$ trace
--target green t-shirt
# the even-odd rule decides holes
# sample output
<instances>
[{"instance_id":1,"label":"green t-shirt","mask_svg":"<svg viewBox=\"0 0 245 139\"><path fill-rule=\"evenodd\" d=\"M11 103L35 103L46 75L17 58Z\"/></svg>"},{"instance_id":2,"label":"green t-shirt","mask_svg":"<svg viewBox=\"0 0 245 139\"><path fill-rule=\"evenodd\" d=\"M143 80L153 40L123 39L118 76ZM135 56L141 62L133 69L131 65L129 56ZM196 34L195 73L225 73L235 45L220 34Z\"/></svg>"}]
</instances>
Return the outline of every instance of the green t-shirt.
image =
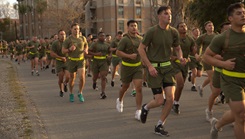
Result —
<instances>
[{"instance_id":1,"label":"green t-shirt","mask_svg":"<svg viewBox=\"0 0 245 139\"><path fill-rule=\"evenodd\" d=\"M69 53L68 54L69 57L75 58L79 58L84 57L84 50L87 45L88 47L88 44L85 37L82 36L78 38L72 37L74 36L70 36L63 42L62 46L67 49L71 47L73 45L77 46L75 47L77 48L73 51Z\"/></svg>"},{"instance_id":2,"label":"green t-shirt","mask_svg":"<svg viewBox=\"0 0 245 139\"><path fill-rule=\"evenodd\" d=\"M15 48L17 52L22 52L23 50L23 45L19 43L20 44L16 44L16 48Z\"/></svg>"},{"instance_id":3,"label":"green t-shirt","mask_svg":"<svg viewBox=\"0 0 245 139\"><path fill-rule=\"evenodd\" d=\"M110 46L112 48L118 48L119 43L120 39L119 41L116 37L111 43ZM115 55L116 53L116 51L113 51L112 54Z\"/></svg>"},{"instance_id":4,"label":"green t-shirt","mask_svg":"<svg viewBox=\"0 0 245 139\"><path fill-rule=\"evenodd\" d=\"M40 43L40 47L39 52L40 54L44 54L45 56L46 52L46 43L42 43L41 45Z\"/></svg>"},{"instance_id":5,"label":"green t-shirt","mask_svg":"<svg viewBox=\"0 0 245 139\"><path fill-rule=\"evenodd\" d=\"M30 41L28 44L29 48L30 46L34 46L34 48L30 48L29 52L33 53L37 53L38 52L38 48L40 44L39 42Z\"/></svg>"},{"instance_id":6,"label":"green t-shirt","mask_svg":"<svg viewBox=\"0 0 245 139\"><path fill-rule=\"evenodd\" d=\"M238 33L234 31L231 29L229 29L221 34L216 36L212 41L209 47L214 53L222 55L224 61L232 58L236 58L235 63L235 68L231 71L241 72L245 73L245 63L244 65L245 59L245 33ZM229 45L225 46L226 35L229 31L229 37L228 44Z\"/></svg>"},{"instance_id":7,"label":"green t-shirt","mask_svg":"<svg viewBox=\"0 0 245 139\"><path fill-rule=\"evenodd\" d=\"M155 62L159 63L169 61L172 54L172 49L170 48L179 46L180 42L179 41L179 35L178 31L174 28L170 26L169 25L169 29L161 29L159 25L155 25L148 30L144 36L142 43L148 47L146 53L148 58L150 62Z\"/></svg>"},{"instance_id":8,"label":"green t-shirt","mask_svg":"<svg viewBox=\"0 0 245 139\"><path fill-rule=\"evenodd\" d=\"M183 55L183 58L188 58L188 57L190 54L192 50L195 45L195 43L193 39L194 38L192 38L187 35L185 36L187 37L181 38L180 36L180 44ZM174 51L173 55L176 56L176 54Z\"/></svg>"},{"instance_id":9,"label":"green t-shirt","mask_svg":"<svg viewBox=\"0 0 245 139\"><path fill-rule=\"evenodd\" d=\"M62 53L62 46L63 42L61 42L58 40L57 40L52 43L52 47L51 50L59 56L64 57L65 57L65 54Z\"/></svg>"},{"instance_id":10,"label":"green t-shirt","mask_svg":"<svg viewBox=\"0 0 245 139\"><path fill-rule=\"evenodd\" d=\"M109 48L110 48L109 44L105 42L98 41L94 43L93 43L89 49L91 51L95 53L100 52L102 53L102 56L105 56L109 54L110 53Z\"/></svg>"},{"instance_id":11,"label":"green t-shirt","mask_svg":"<svg viewBox=\"0 0 245 139\"><path fill-rule=\"evenodd\" d=\"M9 47L8 47L10 52L13 52L14 50L14 44L10 44Z\"/></svg>"},{"instance_id":12,"label":"green t-shirt","mask_svg":"<svg viewBox=\"0 0 245 139\"><path fill-rule=\"evenodd\" d=\"M140 62L141 59L139 53L138 55L138 50L137 50L141 41L142 41L142 37L138 35L135 37L128 35L130 34L125 34L125 35L121 40L118 45L118 50L122 51L127 54L131 54L135 53L137 54L137 58L134 60L127 58L123 57L122 60L129 63L135 63Z\"/></svg>"},{"instance_id":13,"label":"green t-shirt","mask_svg":"<svg viewBox=\"0 0 245 139\"><path fill-rule=\"evenodd\" d=\"M197 53L199 54L203 54L205 51L207 47L208 47L212 40L212 39L218 34L214 33L210 35L207 35L207 33L205 33L203 34L197 38L196 42L197 48Z\"/></svg>"}]
</instances>

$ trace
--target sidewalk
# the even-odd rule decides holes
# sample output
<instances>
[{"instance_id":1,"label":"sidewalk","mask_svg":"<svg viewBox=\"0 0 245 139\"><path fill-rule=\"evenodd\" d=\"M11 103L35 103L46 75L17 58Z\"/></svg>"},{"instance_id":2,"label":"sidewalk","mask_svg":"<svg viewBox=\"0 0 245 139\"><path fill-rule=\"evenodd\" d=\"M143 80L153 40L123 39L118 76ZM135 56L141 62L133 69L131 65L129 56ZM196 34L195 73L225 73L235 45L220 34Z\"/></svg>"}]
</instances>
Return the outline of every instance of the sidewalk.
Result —
<instances>
[{"instance_id":1,"label":"sidewalk","mask_svg":"<svg viewBox=\"0 0 245 139\"><path fill-rule=\"evenodd\" d=\"M39 71L41 76L31 76L30 64L28 60L27 64L22 62L20 66L13 62L13 64L17 67L20 81L22 82L31 100L35 106L40 117L40 124L43 124L42 133L44 138L59 139L118 139L156 139L161 137L153 133L155 125L160 117L161 107L153 109L149 112L147 122L144 124L134 119L135 107L135 99L130 95L130 91L125 95L124 102L124 112L119 114L116 110L116 100L120 86L119 77L117 76L115 83L115 87L110 87L111 75L108 75L108 82L106 92L108 97L104 100L99 99L100 95L100 90L96 91L92 89L92 78L87 76L85 86L84 92L85 103L80 103L76 94L75 95L75 103L69 103L69 94L66 92L63 98L59 97L59 92L57 80L57 76L51 73L51 69L44 71ZM195 92L190 91L191 85L187 80L180 102L181 115L176 115L171 112L165 125L166 130L170 133L170 137L167 139L209 139L210 124L205 121L205 115L204 111L207 106L208 97L210 93L209 87L206 87L204 91L204 97L202 98ZM219 134L219 138L226 139L234 139L233 127L229 125L223 128L223 131ZM224 111L228 109L228 105L219 104L218 106L214 106L214 116L220 118ZM153 96L149 88L143 88L143 103L146 103L151 100ZM205 77L197 79L197 84L201 84ZM78 90L78 81L76 81L74 93ZM100 89L100 80L97 83ZM40 136L36 135L38 139Z\"/></svg>"}]
</instances>

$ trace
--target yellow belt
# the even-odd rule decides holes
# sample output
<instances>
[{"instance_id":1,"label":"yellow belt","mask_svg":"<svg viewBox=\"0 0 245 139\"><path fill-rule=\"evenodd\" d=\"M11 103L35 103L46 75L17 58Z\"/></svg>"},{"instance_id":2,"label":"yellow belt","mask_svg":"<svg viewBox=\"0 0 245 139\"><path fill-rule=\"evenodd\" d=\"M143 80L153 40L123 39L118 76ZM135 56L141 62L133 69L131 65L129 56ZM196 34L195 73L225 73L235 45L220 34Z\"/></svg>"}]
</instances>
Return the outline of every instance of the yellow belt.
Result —
<instances>
[{"instance_id":1,"label":"yellow belt","mask_svg":"<svg viewBox=\"0 0 245 139\"><path fill-rule=\"evenodd\" d=\"M57 59L56 60L61 61L63 60L59 58L55 58Z\"/></svg>"},{"instance_id":2,"label":"yellow belt","mask_svg":"<svg viewBox=\"0 0 245 139\"><path fill-rule=\"evenodd\" d=\"M141 62L133 63L128 63L124 61L122 61L122 65L130 67L136 67L141 65Z\"/></svg>"},{"instance_id":3,"label":"yellow belt","mask_svg":"<svg viewBox=\"0 0 245 139\"><path fill-rule=\"evenodd\" d=\"M73 61L80 61L84 59L84 57L76 58L69 57L67 58Z\"/></svg>"},{"instance_id":4,"label":"yellow belt","mask_svg":"<svg viewBox=\"0 0 245 139\"><path fill-rule=\"evenodd\" d=\"M176 59L175 62L177 63L181 63L179 59ZM187 58L186 61L187 62L188 62Z\"/></svg>"},{"instance_id":5,"label":"yellow belt","mask_svg":"<svg viewBox=\"0 0 245 139\"><path fill-rule=\"evenodd\" d=\"M112 57L119 57L117 55L113 54L112 53Z\"/></svg>"},{"instance_id":6,"label":"yellow belt","mask_svg":"<svg viewBox=\"0 0 245 139\"><path fill-rule=\"evenodd\" d=\"M50 53L52 51L49 50L47 51L46 52L46 53Z\"/></svg>"},{"instance_id":7,"label":"yellow belt","mask_svg":"<svg viewBox=\"0 0 245 139\"><path fill-rule=\"evenodd\" d=\"M29 53L33 55L36 53L30 52Z\"/></svg>"},{"instance_id":8,"label":"yellow belt","mask_svg":"<svg viewBox=\"0 0 245 139\"><path fill-rule=\"evenodd\" d=\"M214 70L221 73L222 71L222 69L215 67Z\"/></svg>"},{"instance_id":9,"label":"yellow belt","mask_svg":"<svg viewBox=\"0 0 245 139\"><path fill-rule=\"evenodd\" d=\"M195 58L195 56L189 55L190 58Z\"/></svg>"},{"instance_id":10,"label":"yellow belt","mask_svg":"<svg viewBox=\"0 0 245 139\"><path fill-rule=\"evenodd\" d=\"M171 62L169 61L161 63L151 63L153 67L161 67L170 66L171 64Z\"/></svg>"},{"instance_id":11,"label":"yellow belt","mask_svg":"<svg viewBox=\"0 0 245 139\"><path fill-rule=\"evenodd\" d=\"M222 73L225 75L232 77L241 78L245 78L245 73L238 72L230 71L223 69L222 68Z\"/></svg>"},{"instance_id":12,"label":"yellow belt","mask_svg":"<svg viewBox=\"0 0 245 139\"><path fill-rule=\"evenodd\" d=\"M94 59L106 59L106 56L94 56Z\"/></svg>"}]
</instances>

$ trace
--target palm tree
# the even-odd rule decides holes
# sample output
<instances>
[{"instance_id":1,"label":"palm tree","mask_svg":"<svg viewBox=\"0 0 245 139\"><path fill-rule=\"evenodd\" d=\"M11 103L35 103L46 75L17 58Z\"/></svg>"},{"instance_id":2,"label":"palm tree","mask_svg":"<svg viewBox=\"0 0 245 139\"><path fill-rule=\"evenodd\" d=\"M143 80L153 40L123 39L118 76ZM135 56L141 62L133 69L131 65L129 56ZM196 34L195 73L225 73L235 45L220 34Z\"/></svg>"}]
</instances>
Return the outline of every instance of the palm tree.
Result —
<instances>
[{"instance_id":1,"label":"palm tree","mask_svg":"<svg viewBox=\"0 0 245 139\"><path fill-rule=\"evenodd\" d=\"M43 0L35 0L35 11L37 12L38 16L38 28L40 29L41 28L42 30L43 26L42 17L43 13L47 10L47 1ZM43 36L42 31L38 33L41 33L42 38Z\"/></svg>"},{"instance_id":2,"label":"palm tree","mask_svg":"<svg viewBox=\"0 0 245 139\"><path fill-rule=\"evenodd\" d=\"M20 2L24 0L17 0L18 2L18 4L14 4L14 9L18 11L19 15L19 19L22 21L20 21L22 25L21 32L20 34L21 38L24 38L24 16L25 18L24 14L26 14L28 10L28 7Z\"/></svg>"}]
</instances>

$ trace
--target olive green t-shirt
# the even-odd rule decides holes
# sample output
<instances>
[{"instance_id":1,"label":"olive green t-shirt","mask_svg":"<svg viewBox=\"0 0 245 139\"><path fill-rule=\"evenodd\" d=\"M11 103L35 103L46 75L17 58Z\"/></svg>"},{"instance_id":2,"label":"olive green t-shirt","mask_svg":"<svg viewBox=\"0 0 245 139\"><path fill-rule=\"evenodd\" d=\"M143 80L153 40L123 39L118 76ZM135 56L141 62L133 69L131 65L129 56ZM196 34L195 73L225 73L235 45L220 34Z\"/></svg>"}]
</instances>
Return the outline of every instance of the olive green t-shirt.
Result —
<instances>
[{"instance_id":1,"label":"olive green t-shirt","mask_svg":"<svg viewBox=\"0 0 245 139\"><path fill-rule=\"evenodd\" d=\"M39 53L42 54L46 54L46 43L42 43L40 46Z\"/></svg>"},{"instance_id":2,"label":"olive green t-shirt","mask_svg":"<svg viewBox=\"0 0 245 139\"><path fill-rule=\"evenodd\" d=\"M218 34L214 33L210 35L207 35L207 33L205 33L203 34L197 38L196 42L197 48L197 53L201 55L202 54L204 53L207 47L208 47L212 40L212 39Z\"/></svg>"},{"instance_id":3,"label":"olive green t-shirt","mask_svg":"<svg viewBox=\"0 0 245 139\"><path fill-rule=\"evenodd\" d=\"M178 31L174 28L170 26L169 27L168 29L163 29L158 25L154 25L156 26L151 27L146 33L143 38L142 43L148 47L147 51L146 52L148 58L150 62L155 62L159 63L169 61L172 54L172 52L171 48L179 46L180 42L179 41L179 35Z\"/></svg>"},{"instance_id":4,"label":"olive green t-shirt","mask_svg":"<svg viewBox=\"0 0 245 139\"><path fill-rule=\"evenodd\" d=\"M216 36L212 41L209 47L214 53L222 55L224 61L232 58L236 58L235 63L235 68L231 71L241 72L245 73L245 63L244 65L245 59L245 33L238 33L234 31L231 29L229 29L221 34ZM226 35L229 31L229 37L228 44L229 45L225 46Z\"/></svg>"},{"instance_id":5,"label":"olive green t-shirt","mask_svg":"<svg viewBox=\"0 0 245 139\"><path fill-rule=\"evenodd\" d=\"M52 43L52 47L51 50L59 56L64 57L65 57L65 54L62 53L62 46L63 42L61 42L58 40L57 40Z\"/></svg>"},{"instance_id":6,"label":"olive green t-shirt","mask_svg":"<svg viewBox=\"0 0 245 139\"><path fill-rule=\"evenodd\" d=\"M180 45L182 50L183 56L183 58L188 58L188 57L192 50L195 45L195 43L192 37L189 37L187 34L186 37L182 38L180 36ZM176 54L174 51L173 55L176 56Z\"/></svg>"},{"instance_id":7,"label":"olive green t-shirt","mask_svg":"<svg viewBox=\"0 0 245 139\"><path fill-rule=\"evenodd\" d=\"M16 48L15 48L17 52L22 52L23 50L23 45L19 44L16 44Z\"/></svg>"},{"instance_id":8,"label":"olive green t-shirt","mask_svg":"<svg viewBox=\"0 0 245 139\"><path fill-rule=\"evenodd\" d=\"M40 44L39 42L30 41L28 44L29 47L34 45L34 48L30 48L29 52L33 53L37 53L38 52L38 48Z\"/></svg>"},{"instance_id":9,"label":"olive green t-shirt","mask_svg":"<svg viewBox=\"0 0 245 139\"><path fill-rule=\"evenodd\" d=\"M10 44L9 46L9 50L12 52L14 49L14 44Z\"/></svg>"},{"instance_id":10,"label":"olive green t-shirt","mask_svg":"<svg viewBox=\"0 0 245 139\"><path fill-rule=\"evenodd\" d=\"M85 37L82 36L78 38L72 37L74 36L69 36L69 38L68 36L62 45L63 47L67 49L71 47L73 45L77 46L75 47L77 48L73 51L69 53L68 54L69 57L75 58L79 58L84 57L84 50L87 45L88 47L88 44Z\"/></svg>"},{"instance_id":11,"label":"olive green t-shirt","mask_svg":"<svg viewBox=\"0 0 245 139\"><path fill-rule=\"evenodd\" d=\"M139 53L138 55L138 50L137 50L141 41L142 41L142 37L138 35L135 37L128 35L130 34L125 34L125 35L121 40L119 43L118 48L118 50L122 51L127 54L131 54L135 53L137 54L137 58L133 60L128 58L123 57L122 60L129 63L135 63L140 62L141 59Z\"/></svg>"},{"instance_id":12,"label":"olive green t-shirt","mask_svg":"<svg viewBox=\"0 0 245 139\"><path fill-rule=\"evenodd\" d=\"M100 52L102 53L102 56L104 56L108 55L110 51L109 50L110 47L108 43L99 41L95 42L94 42L89 49L91 51L95 53Z\"/></svg>"},{"instance_id":13,"label":"olive green t-shirt","mask_svg":"<svg viewBox=\"0 0 245 139\"><path fill-rule=\"evenodd\" d=\"M3 42L2 47L3 49L7 49L8 48L8 44L4 43Z\"/></svg>"},{"instance_id":14,"label":"olive green t-shirt","mask_svg":"<svg viewBox=\"0 0 245 139\"><path fill-rule=\"evenodd\" d=\"M111 43L110 46L112 48L118 48L119 43L120 39L119 41L116 37ZM112 54L115 55L116 53L116 51L113 51Z\"/></svg>"}]
</instances>

